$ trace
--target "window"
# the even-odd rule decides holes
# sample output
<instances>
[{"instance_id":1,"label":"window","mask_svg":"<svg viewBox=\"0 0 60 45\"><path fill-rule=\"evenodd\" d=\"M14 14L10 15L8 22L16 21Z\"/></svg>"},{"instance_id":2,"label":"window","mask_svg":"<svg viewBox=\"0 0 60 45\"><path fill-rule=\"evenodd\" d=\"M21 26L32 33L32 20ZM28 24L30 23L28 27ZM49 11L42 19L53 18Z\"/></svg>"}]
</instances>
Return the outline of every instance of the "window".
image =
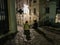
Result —
<instances>
[{"instance_id":1,"label":"window","mask_svg":"<svg viewBox=\"0 0 60 45\"><path fill-rule=\"evenodd\" d=\"M31 15L31 10L30 8L29 14Z\"/></svg>"},{"instance_id":2,"label":"window","mask_svg":"<svg viewBox=\"0 0 60 45\"><path fill-rule=\"evenodd\" d=\"M34 13L36 16L36 8L34 8Z\"/></svg>"},{"instance_id":3,"label":"window","mask_svg":"<svg viewBox=\"0 0 60 45\"><path fill-rule=\"evenodd\" d=\"M46 11L44 12L49 13L49 7L46 7Z\"/></svg>"},{"instance_id":4,"label":"window","mask_svg":"<svg viewBox=\"0 0 60 45\"><path fill-rule=\"evenodd\" d=\"M60 9L58 8L56 8L56 14L60 13Z\"/></svg>"},{"instance_id":5,"label":"window","mask_svg":"<svg viewBox=\"0 0 60 45\"><path fill-rule=\"evenodd\" d=\"M27 4L28 4L28 0L27 0Z\"/></svg>"},{"instance_id":6,"label":"window","mask_svg":"<svg viewBox=\"0 0 60 45\"><path fill-rule=\"evenodd\" d=\"M38 0L33 0L33 3L36 3L37 1Z\"/></svg>"},{"instance_id":7,"label":"window","mask_svg":"<svg viewBox=\"0 0 60 45\"><path fill-rule=\"evenodd\" d=\"M32 0L29 0L29 6L31 6L31 4Z\"/></svg>"}]
</instances>

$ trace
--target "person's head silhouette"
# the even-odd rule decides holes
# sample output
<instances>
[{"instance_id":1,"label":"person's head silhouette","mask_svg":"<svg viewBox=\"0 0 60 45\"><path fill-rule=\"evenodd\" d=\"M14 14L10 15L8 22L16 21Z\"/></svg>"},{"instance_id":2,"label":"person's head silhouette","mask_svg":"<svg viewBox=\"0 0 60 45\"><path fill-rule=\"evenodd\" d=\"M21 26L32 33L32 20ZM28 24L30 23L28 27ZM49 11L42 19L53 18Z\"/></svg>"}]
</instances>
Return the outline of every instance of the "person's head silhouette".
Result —
<instances>
[{"instance_id":1,"label":"person's head silhouette","mask_svg":"<svg viewBox=\"0 0 60 45\"><path fill-rule=\"evenodd\" d=\"M35 19L34 22L37 22Z\"/></svg>"},{"instance_id":2,"label":"person's head silhouette","mask_svg":"<svg viewBox=\"0 0 60 45\"><path fill-rule=\"evenodd\" d=\"M28 23L28 21L25 22Z\"/></svg>"}]
</instances>

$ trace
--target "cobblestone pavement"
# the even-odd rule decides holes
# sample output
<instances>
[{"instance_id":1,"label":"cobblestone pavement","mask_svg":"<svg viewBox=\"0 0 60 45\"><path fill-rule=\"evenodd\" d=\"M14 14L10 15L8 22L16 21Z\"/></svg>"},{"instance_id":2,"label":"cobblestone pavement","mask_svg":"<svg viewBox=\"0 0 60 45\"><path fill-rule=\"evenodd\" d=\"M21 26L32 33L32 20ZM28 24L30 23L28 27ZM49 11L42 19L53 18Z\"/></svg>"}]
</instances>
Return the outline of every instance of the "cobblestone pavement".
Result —
<instances>
[{"instance_id":1,"label":"cobblestone pavement","mask_svg":"<svg viewBox=\"0 0 60 45\"><path fill-rule=\"evenodd\" d=\"M47 34L45 35L44 35L37 33L34 29L30 29L31 35L30 33L31 39L30 41L26 41L25 35L23 33L24 31L22 27L20 26L18 26L17 29L18 29L18 33L16 34L15 38L7 41L4 45L60 45L60 35L58 35L54 33L47 31L44 29L40 28L41 31L45 33L43 34Z\"/></svg>"}]
</instances>

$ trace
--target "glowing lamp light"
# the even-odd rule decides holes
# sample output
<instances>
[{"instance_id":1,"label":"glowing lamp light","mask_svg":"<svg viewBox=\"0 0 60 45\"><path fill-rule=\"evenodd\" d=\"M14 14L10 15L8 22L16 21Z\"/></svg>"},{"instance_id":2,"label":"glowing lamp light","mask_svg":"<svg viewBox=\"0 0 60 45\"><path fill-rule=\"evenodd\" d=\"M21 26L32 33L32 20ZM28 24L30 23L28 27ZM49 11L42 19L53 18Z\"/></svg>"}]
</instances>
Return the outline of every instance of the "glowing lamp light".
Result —
<instances>
[{"instance_id":1,"label":"glowing lamp light","mask_svg":"<svg viewBox=\"0 0 60 45\"><path fill-rule=\"evenodd\" d=\"M24 12L22 13L29 14L29 7L28 9L29 6L25 4L24 3L23 11Z\"/></svg>"}]
</instances>

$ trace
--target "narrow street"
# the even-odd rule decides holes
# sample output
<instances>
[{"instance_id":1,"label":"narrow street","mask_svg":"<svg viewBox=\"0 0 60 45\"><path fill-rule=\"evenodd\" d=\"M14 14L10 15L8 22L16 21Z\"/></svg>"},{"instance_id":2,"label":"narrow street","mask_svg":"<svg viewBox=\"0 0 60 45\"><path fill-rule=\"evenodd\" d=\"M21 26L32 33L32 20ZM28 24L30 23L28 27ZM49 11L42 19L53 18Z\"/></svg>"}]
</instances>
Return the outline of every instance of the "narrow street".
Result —
<instances>
[{"instance_id":1,"label":"narrow street","mask_svg":"<svg viewBox=\"0 0 60 45\"><path fill-rule=\"evenodd\" d=\"M0 0L0 45L60 45L60 0ZM26 31L28 36L26 37L26 35L24 35L24 29L26 30L30 30L30 36L28 35L28 31ZM26 39L28 37L31 37L31 40L27 41ZM23 26L20 25L24 25L24 27L23 29ZM34 27L35 27L35 29L31 28ZM37 26L37 30L36 28Z\"/></svg>"},{"instance_id":2,"label":"narrow street","mask_svg":"<svg viewBox=\"0 0 60 45\"><path fill-rule=\"evenodd\" d=\"M46 30L47 29L42 28L38 28L41 29L39 30L43 32L39 32L41 33L35 31L34 29L30 29L31 35L30 33L31 37L31 40L29 42L31 43L26 42L25 35L23 33L24 31L22 26L18 26L18 32L15 37L14 39L10 40L9 40L4 44L7 45L59 45L60 43L60 35L54 33Z\"/></svg>"}]
</instances>

